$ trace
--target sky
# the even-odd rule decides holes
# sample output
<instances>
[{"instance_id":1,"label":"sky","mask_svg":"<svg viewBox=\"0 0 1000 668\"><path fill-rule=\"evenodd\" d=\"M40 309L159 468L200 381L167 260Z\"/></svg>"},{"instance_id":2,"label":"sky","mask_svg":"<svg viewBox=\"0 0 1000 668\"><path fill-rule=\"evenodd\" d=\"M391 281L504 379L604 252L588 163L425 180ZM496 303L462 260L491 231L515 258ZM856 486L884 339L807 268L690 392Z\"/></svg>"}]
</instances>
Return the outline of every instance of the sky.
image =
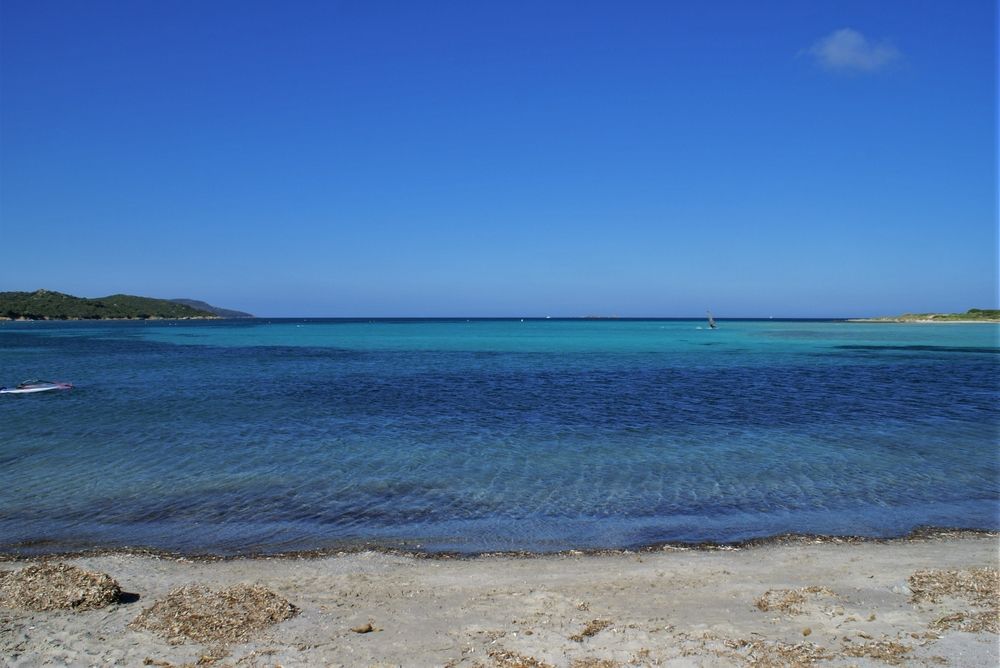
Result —
<instances>
[{"instance_id":1,"label":"sky","mask_svg":"<svg viewBox=\"0 0 1000 668\"><path fill-rule=\"evenodd\" d=\"M50 289L91 298L116 293L194 298L264 316L699 316L709 309L719 317L840 317L997 307L997 8L991 0L959 2L814 0L809 2L463 1L102 1L4 0L0 5L0 290Z\"/></svg>"}]
</instances>

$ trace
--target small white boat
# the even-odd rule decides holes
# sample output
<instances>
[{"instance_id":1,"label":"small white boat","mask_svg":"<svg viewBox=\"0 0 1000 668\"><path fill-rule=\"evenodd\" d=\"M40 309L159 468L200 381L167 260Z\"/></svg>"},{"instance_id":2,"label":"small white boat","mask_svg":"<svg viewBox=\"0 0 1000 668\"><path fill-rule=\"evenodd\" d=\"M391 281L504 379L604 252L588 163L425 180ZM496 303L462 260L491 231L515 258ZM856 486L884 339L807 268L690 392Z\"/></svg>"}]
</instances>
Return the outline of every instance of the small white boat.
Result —
<instances>
[{"instance_id":1,"label":"small white boat","mask_svg":"<svg viewBox=\"0 0 1000 668\"><path fill-rule=\"evenodd\" d=\"M0 387L0 394L25 394L70 389L74 386L69 383L54 381L48 381L35 379L25 381L12 388Z\"/></svg>"}]
</instances>

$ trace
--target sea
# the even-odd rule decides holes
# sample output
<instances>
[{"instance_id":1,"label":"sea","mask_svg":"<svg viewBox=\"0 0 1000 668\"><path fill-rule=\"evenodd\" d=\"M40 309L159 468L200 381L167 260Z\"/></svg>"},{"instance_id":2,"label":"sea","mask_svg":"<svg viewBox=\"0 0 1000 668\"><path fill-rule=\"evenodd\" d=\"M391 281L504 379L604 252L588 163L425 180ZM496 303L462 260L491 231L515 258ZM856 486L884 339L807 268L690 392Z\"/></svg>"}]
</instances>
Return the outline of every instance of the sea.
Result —
<instances>
[{"instance_id":1,"label":"sea","mask_svg":"<svg viewBox=\"0 0 1000 668\"><path fill-rule=\"evenodd\" d=\"M72 382L72 390L32 395L0 395L0 553L28 555L137 547L190 555L242 555L380 547L434 553L627 549L664 544L729 544L790 534L892 538L925 528L1000 529L1000 326L993 324L895 324L834 321L722 320L714 331L701 320L557 319L264 319L201 321L0 322L0 386L35 377Z\"/></svg>"}]
</instances>

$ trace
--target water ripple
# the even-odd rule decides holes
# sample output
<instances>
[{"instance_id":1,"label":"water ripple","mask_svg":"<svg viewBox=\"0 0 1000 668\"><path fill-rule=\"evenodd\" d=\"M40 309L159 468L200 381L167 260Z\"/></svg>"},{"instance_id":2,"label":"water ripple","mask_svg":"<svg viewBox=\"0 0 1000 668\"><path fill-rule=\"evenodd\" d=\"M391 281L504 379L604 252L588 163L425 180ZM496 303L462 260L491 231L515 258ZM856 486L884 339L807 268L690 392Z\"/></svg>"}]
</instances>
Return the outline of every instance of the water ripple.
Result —
<instances>
[{"instance_id":1,"label":"water ripple","mask_svg":"<svg viewBox=\"0 0 1000 668\"><path fill-rule=\"evenodd\" d=\"M358 323L312 323L297 330L259 323L184 326L116 324L0 328L4 381L39 375L70 378L78 388L64 394L0 400L0 549L137 545L196 552L308 549L363 540L461 550L617 547L667 540L735 540L791 531L889 536L923 525L998 528L998 368L994 334L981 328L871 328L840 323L730 324L710 341L677 323L463 323Z\"/></svg>"}]
</instances>

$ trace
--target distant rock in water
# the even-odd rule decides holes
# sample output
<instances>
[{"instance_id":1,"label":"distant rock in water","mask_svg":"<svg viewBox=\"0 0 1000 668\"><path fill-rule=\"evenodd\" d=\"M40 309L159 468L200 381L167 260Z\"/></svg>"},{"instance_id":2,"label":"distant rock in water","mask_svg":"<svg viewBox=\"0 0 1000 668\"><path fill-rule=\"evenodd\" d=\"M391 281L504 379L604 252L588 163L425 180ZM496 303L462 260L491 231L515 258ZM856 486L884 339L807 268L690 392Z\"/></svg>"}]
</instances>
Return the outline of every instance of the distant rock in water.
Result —
<instances>
[{"instance_id":1,"label":"distant rock in water","mask_svg":"<svg viewBox=\"0 0 1000 668\"><path fill-rule=\"evenodd\" d=\"M236 310L227 309L211 305L203 301L191 299L178 298L169 300L169 301L187 306L197 310L210 312L222 318L234 319L239 318L254 318L252 314Z\"/></svg>"}]
</instances>

